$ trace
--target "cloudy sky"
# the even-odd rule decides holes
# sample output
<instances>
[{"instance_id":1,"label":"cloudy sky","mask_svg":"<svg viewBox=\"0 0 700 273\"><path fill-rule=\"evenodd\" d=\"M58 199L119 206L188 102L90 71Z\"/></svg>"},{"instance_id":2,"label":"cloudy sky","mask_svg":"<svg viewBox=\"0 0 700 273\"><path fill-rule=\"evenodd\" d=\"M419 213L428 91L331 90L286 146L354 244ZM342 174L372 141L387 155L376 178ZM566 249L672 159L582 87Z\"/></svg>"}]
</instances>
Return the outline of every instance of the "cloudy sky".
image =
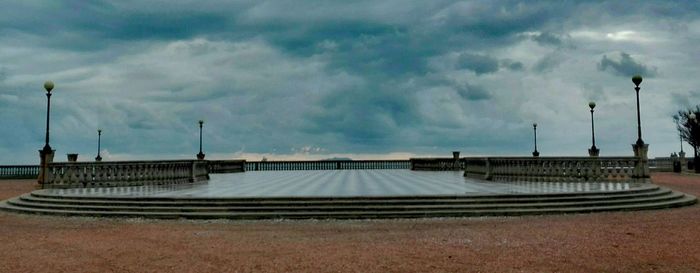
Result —
<instances>
[{"instance_id":1,"label":"cloudy sky","mask_svg":"<svg viewBox=\"0 0 700 273\"><path fill-rule=\"evenodd\" d=\"M38 150L43 146L46 100L42 86L45 80L55 81L51 112L51 143L61 161L67 153L78 153L83 161L95 157L98 127L103 129L102 155L110 160L170 158L193 158L198 150L197 120L204 119L204 151L209 158L273 159L347 157L359 159L385 157L404 158L416 155L447 155L454 149L466 155L528 155L532 150L532 122L538 122L538 147L542 155L586 155L591 143L588 100L596 100L596 142L603 156L632 155L631 145L636 139L635 99L631 75L643 75L641 98L643 139L649 144L651 156L666 156L680 147L671 115L680 109L700 103L700 5L693 1L617 1L586 3L575 1L257 1L53 1L34 0L28 1L0 1L0 126L0 164L38 163Z\"/></svg>"}]
</instances>

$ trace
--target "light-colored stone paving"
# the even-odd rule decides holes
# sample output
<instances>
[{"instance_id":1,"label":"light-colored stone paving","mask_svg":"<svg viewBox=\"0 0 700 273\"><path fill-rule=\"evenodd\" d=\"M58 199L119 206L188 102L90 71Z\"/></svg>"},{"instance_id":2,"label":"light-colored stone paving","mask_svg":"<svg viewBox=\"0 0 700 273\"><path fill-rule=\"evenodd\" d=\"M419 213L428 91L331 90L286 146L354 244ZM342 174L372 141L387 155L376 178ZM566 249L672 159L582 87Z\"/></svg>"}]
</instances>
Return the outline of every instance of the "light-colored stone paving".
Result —
<instances>
[{"instance_id":1,"label":"light-colored stone paving","mask_svg":"<svg viewBox=\"0 0 700 273\"><path fill-rule=\"evenodd\" d=\"M322 170L320 171L258 171L228 174L213 174L208 182L186 185L152 186L55 190L48 190L49 192L70 195L116 196L207 197L272 197L293 196L297 197L308 196L398 196L421 195L472 195L518 193L548 193L571 192L610 191L625 190L640 186L639 184L621 183L577 183L555 182L513 182L503 183L483 181L463 177L463 172L424 172L404 170Z\"/></svg>"}]
</instances>

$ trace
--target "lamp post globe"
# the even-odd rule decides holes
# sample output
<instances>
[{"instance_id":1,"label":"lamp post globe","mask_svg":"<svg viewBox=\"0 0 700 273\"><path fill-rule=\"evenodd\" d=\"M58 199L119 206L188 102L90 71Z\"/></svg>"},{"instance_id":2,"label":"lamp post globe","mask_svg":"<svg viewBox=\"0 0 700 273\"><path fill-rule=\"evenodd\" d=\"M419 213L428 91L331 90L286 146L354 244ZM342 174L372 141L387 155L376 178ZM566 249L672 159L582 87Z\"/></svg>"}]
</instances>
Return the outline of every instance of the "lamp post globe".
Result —
<instances>
[{"instance_id":1,"label":"lamp post globe","mask_svg":"<svg viewBox=\"0 0 700 273\"><path fill-rule=\"evenodd\" d=\"M643 79L640 75L636 75L632 77L632 80L635 85L635 86L639 86L642 83Z\"/></svg>"},{"instance_id":2,"label":"lamp post globe","mask_svg":"<svg viewBox=\"0 0 700 273\"><path fill-rule=\"evenodd\" d=\"M51 91L54 87L54 83L51 81L47 81L44 83L44 87L46 91L47 92L51 92Z\"/></svg>"}]
</instances>

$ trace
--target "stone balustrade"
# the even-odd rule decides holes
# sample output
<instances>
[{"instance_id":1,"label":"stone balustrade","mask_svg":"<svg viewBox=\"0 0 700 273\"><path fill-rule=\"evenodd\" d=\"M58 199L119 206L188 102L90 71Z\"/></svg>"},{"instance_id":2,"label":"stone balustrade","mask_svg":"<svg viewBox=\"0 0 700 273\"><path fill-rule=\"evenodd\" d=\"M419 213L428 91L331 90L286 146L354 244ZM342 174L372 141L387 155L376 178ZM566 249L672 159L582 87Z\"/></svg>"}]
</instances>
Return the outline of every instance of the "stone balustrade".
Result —
<instances>
[{"instance_id":1,"label":"stone balustrade","mask_svg":"<svg viewBox=\"0 0 700 273\"><path fill-rule=\"evenodd\" d=\"M207 180L209 176L208 163L202 160L173 160L169 161L128 161L98 162L70 162L50 163L47 168L46 178L40 186L44 188L75 188L133 186L179 184Z\"/></svg>"},{"instance_id":2,"label":"stone balustrade","mask_svg":"<svg viewBox=\"0 0 700 273\"><path fill-rule=\"evenodd\" d=\"M484 157L482 158L465 158L465 172L464 176L495 181L523 181L548 182L649 182L649 168L646 159L635 157Z\"/></svg>"},{"instance_id":3,"label":"stone balustrade","mask_svg":"<svg viewBox=\"0 0 700 273\"><path fill-rule=\"evenodd\" d=\"M245 167L246 171L275 171L298 170L341 170L364 169L408 169L410 166L409 160L320 160L316 161L249 161L245 163Z\"/></svg>"},{"instance_id":4,"label":"stone balustrade","mask_svg":"<svg viewBox=\"0 0 700 273\"><path fill-rule=\"evenodd\" d=\"M667 157L662 158L658 157L653 159L649 159L649 164L650 170L660 172L672 172L673 170L673 165L674 161L673 158Z\"/></svg>"},{"instance_id":5,"label":"stone balustrade","mask_svg":"<svg viewBox=\"0 0 700 273\"><path fill-rule=\"evenodd\" d=\"M209 169L211 173L228 173L245 172L246 166L246 160L208 160L209 164Z\"/></svg>"},{"instance_id":6,"label":"stone balustrade","mask_svg":"<svg viewBox=\"0 0 700 273\"><path fill-rule=\"evenodd\" d=\"M0 178L5 179L21 179L36 178L39 172L39 165L0 165Z\"/></svg>"},{"instance_id":7,"label":"stone balustrade","mask_svg":"<svg viewBox=\"0 0 700 273\"><path fill-rule=\"evenodd\" d=\"M435 171L458 170L464 170L464 164L463 160L459 159L449 158L411 158L410 161L411 166L411 170L422 171Z\"/></svg>"}]
</instances>

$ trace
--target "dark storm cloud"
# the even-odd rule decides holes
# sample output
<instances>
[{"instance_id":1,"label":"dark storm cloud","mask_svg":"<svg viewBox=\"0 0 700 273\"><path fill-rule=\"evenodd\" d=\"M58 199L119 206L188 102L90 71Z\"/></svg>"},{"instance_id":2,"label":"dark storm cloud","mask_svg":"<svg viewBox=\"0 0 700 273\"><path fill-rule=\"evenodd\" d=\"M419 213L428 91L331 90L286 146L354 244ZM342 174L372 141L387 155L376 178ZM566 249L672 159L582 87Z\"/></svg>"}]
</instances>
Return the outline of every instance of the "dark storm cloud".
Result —
<instances>
[{"instance_id":1,"label":"dark storm cloud","mask_svg":"<svg viewBox=\"0 0 700 273\"><path fill-rule=\"evenodd\" d=\"M304 129L308 134L331 134L351 143L391 145L395 142L398 132L402 127L411 126L419 117L415 111L413 98L402 90L376 86L363 86L350 90L345 90L330 94L320 99L316 106L316 110L310 112L307 116L309 121Z\"/></svg>"},{"instance_id":2,"label":"dark storm cloud","mask_svg":"<svg viewBox=\"0 0 700 273\"><path fill-rule=\"evenodd\" d=\"M598 65L598 69L602 71L607 71L619 76L629 77L635 75L641 75L645 77L652 77L656 76L657 72L656 68L649 68L645 65L636 61L627 53L621 51L619 60L614 60L604 55Z\"/></svg>"}]
</instances>

